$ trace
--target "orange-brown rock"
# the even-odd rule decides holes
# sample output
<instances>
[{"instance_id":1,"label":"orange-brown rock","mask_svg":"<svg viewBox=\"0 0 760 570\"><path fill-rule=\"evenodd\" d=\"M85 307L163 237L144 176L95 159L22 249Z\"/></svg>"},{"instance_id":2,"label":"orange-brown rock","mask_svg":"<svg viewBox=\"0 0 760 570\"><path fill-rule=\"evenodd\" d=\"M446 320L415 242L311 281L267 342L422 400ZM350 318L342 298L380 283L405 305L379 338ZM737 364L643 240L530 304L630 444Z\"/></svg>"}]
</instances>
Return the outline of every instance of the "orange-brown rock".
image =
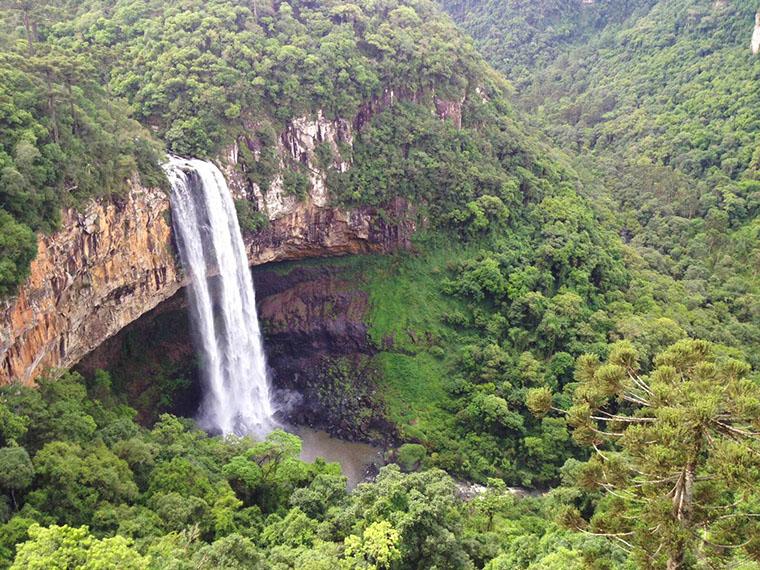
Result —
<instances>
[{"instance_id":1,"label":"orange-brown rock","mask_svg":"<svg viewBox=\"0 0 760 570\"><path fill-rule=\"evenodd\" d=\"M63 211L62 230L38 239L38 254L31 267L31 275L15 297L1 306L2 326L0 333L0 383L15 380L28 383L48 367L69 367L104 340L178 290L182 283L171 242L168 195L159 190L142 188L133 182L126 198L92 203L80 213L70 209Z\"/></svg>"}]
</instances>

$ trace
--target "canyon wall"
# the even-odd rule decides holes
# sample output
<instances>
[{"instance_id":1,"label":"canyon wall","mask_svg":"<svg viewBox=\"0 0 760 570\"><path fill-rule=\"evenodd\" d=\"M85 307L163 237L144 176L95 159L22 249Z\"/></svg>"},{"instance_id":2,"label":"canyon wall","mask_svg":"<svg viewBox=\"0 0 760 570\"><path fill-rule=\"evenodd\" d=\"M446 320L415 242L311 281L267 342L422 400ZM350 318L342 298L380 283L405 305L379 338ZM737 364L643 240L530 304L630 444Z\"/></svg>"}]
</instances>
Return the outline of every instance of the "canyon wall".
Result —
<instances>
[{"instance_id":1,"label":"canyon wall","mask_svg":"<svg viewBox=\"0 0 760 570\"><path fill-rule=\"evenodd\" d=\"M81 213L65 211L63 230L39 239L38 255L31 268L31 275L17 296L0 307L3 326L0 332L0 384L15 380L29 384L47 368L68 368L119 330L176 293L186 282L174 252L168 197L162 191L134 187L125 199L92 204ZM264 230L244 236L251 266L267 262L339 255L385 252L408 245L414 229L406 203L399 200L389 205L385 212L400 223L385 222L372 207L345 211L301 202L269 223Z\"/></svg>"},{"instance_id":2,"label":"canyon wall","mask_svg":"<svg viewBox=\"0 0 760 570\"><path fill-rule=\"evenodd\" d=\"M288 424L307 425L325 430L344 439L386 443L394 438L396 429L386 416L384 401L378 390L383 375L375 358L378 352L368 333L369 294L363 289L358 267L351 263L323 260L316 263L256 267L253 272L260 317L279 420ZM194 353L185 293L180 291L103 343L79 362L74 369L89 378L99 369L109 369L114 389L126 395L130 404L139 410L139 421L150 426L163 411L190 417L197 412L202 390L202 378Z\"/></svg>"},{"instance_id":3,"label":"canyon wall","mask_svg":"<svg viewBox=\"0 0 760 570\"><path fill-rule=\"evenodd\" d=\"M176 292L182 286L182 277L173 253L168 198L162 191L143 188L133 181L126 197L91 204L80 212L69 209L63 212L62 229L49 236L39 236L37 256L31 267L31 274L15 298L6 301L0 308L2 327L0 331L0 384L14 380L29 383L48 367L68 367L121 328Z\"/></svg>"},{"instance_id":4,"label":"canyon wall","mask_svg":"<svg viewBox=\"0 0 760 570\"><path fill-rule=\"evenodd\" d=\"M137 180L131 180L124 196L97 201L78 211L70 209L63 212L61 229L50 236L39 236L37 257L31 267L31 274L16 296L0 303L0 384L15 381L30 383L47 369L71 367L111 336L170 297L187 284L174 250L169 196L161 190L142 187ZM355 134L378 112L400 100L426 101L439 118L460 125L462 101L445 101L432 94L386 92L362 106L354 120L326 119L322 112L290 121L276 140L279 169L266 190L251 182L240 159L241 144L255 155L258 151L252 139L241 135L216 160L226 177L235 199L250 201L253 210L264 214L269 224L259 231L243 233L251 266L276 261L354 254L381 253L409 247L415 228L415 211L405 200L398 198L380 208L364 207L349 209L336 207L331 203L325 166L316 157L317 145L328 144L332 148L333 163L328 166L342 172L351 167L350 159L342 158L340 148L351 148ZM309 186L307 196L293 196L285 190L283 172L295 162L308 172ZM245 125L254 133L257 124Z\"/></svg>"}]
</instances>

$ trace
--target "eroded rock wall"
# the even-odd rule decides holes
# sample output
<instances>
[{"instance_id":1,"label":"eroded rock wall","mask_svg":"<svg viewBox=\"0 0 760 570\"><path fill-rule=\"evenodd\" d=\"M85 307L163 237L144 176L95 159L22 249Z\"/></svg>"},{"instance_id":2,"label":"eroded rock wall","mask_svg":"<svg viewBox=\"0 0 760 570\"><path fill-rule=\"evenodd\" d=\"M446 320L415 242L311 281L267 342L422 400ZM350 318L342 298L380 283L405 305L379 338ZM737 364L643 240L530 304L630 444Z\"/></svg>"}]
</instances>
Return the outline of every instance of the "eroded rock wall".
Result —
<instances>
[{"instance_id":1,"label":"eroded rock wall","mask_svg":"<svg viewBox=\"0 0 760 570\"><path fill-rule=\"evenodd\" d=\"M145 189L133 182L125 198L92 203L80 213L70 209L63 211L62 230L38 239L38 254L32 264L30 277L21 288L17 297L4 302L0 308L2 327L0 331L0 383L16 380L29 383L46 368L70 366L104 340L176 292L183 283L172 247L168 197L161 190Z\"/></svg>"},{"instance_id":2,"label":"eroded rock wall","mask_svg":"<svg viewBox=\"0 0 760 570\"><path fill-rule=\"evenodd\" d=\"M64 228L50 237L40 237L38 255L32 266L32 273L17 297L3 304L0 337L0 384L12 381L31 382L47 368L67 368L130 323L176 293L186 282L174 253L168 197L160 191L136 188L120 203L93 204L82 213L65 212ZM365 208L347 211L299 203L289 212L272 221L264 230L244 236L251 266L276 261L365 253L381 253L408 246L414 229L406 202L398 200L385 209L399 222L385 222L374 209Z\"/></svg>"},{"instance_id":3,"label":"eroded rock wall","mask_svg":"<svg viewBox=\"0 0 760 570\"><path fill-rule=\"evenodd\" d=\"M271 270L265 267L255 271L254 277L260 301L259 315L263 326L268 361L284 419L289 422L318 428L344 439L386 443L394 439L397 430L387 417L384 401L378 388L383 378L375 357L377 350L368 335L369 295L362 287L360 275L350 268L334 266L326 262L317 266L296 267L289 271Z\"/></svg>"},{"instance_id":4,"label":"eroded rock wall","mask_svg":"<svg viewBox=\"0 0 760 570\"><path fill-rule=\"evenodd\" d=\"M127 325L173 295L186 283L175 254L171 224L169 196L160 190L143 188L133 180L125 197L93 202L81 211L65 210L61 231L38 239L38 254L31 268L31 275L15 297L0 303L0 384L15 381L30 383L48 368L68 368ZM352 167L340 154L339 147L352 144L355 135L375 114L400 100L427 101L440 118L461 124L461 102L438 99L434 94L400 93L388 89L382 96L366 103L352 121L325 118L322 112L290 121L276 143L281 173L275 176L266 192L247 181L239 160L239 140L233 143L217 160L236 198L250 200L270 221L264 230L244 234L250 265L278 261L363 253L382 253L409 246L415 227L415 212L405 200L399 198L379 209L364 207L347 210L331 206L326 170L316 158L317 145L327 143L333 148L333 167L342 172ZM284 192L282 173L293 160L304 166L309 175L309 195L299 198Z\"/></svg>"}]
</instances>

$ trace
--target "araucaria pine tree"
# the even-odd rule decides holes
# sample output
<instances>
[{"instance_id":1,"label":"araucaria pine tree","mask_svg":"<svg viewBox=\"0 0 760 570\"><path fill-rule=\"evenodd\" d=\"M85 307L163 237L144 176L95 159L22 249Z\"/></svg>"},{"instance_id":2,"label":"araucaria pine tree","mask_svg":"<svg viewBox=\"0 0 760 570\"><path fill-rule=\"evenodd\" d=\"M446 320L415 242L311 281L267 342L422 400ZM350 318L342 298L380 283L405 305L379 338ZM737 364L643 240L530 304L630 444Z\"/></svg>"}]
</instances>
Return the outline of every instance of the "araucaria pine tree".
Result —
<instances>
[{"instance_id":1,"label":"araucaria pine tree","mask_svg":"<svg viewBox=\"0 0 760 570\"><path fill-rule=\"evenodd\" d=\"M595 452L579 473L579 486L604 491L588 521L573 507L564 514L565 522L585 532L606 536L632 551L641 567L676 569L722 567L726 561L760 560L760 385L748 377L751 369L746 363L727 357L717 357L715 347L702 340L681 340L658 355L648 373L641 371L635 349L627 341L614 344L605 363L587 354L578 358L572 407L565 411L553 407L551 393L539 388L528 395L528 405L539 414L553 409L565 413L578 442L590 446Z\"/></svg>"}]
</instances>

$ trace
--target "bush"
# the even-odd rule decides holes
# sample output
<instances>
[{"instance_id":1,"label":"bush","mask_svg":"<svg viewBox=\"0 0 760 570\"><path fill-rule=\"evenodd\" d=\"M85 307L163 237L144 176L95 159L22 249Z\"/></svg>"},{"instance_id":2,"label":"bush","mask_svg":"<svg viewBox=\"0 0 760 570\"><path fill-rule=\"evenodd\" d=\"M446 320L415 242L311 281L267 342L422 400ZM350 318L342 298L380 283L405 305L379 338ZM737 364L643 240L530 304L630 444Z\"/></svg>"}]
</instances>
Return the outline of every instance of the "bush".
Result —
<instances>
[{"instance_id":1,"label":"bush","mask_svg":"<svg viewBox=\"0 0 760 570\"><path fill-rule=\"evenodd\" d=\"M396 462L404 472L412 472L420 469L427 454L426 448L422 445L418 444L407 443L402 445L397 451Z\"/></svg>"},{"instance_id":2,"label":"bush","mask_svg":"<svg viewBox=\"0 0 760 570\"><path fill-rule=\"evenodd\" d=\"M257 232L268 226L269 221L266 215L262 212L254 210L250 201L243 199L235 200L235 207L237 212L238 220L240 227L243 232Z\"/></svg>"},{"instance_id":3,"label":"bush","mask_svg":"<svg viewBox=\"0 0 760 570\"><path fill-rule=\"evenodd\" d=\"M28 277L30 269L29 265L34 258L37 250L35 234L28 226L17 222L4 210L0 209L0 297L6 296L15 292L18 285Z\"/></svg>"}]
</instances>

